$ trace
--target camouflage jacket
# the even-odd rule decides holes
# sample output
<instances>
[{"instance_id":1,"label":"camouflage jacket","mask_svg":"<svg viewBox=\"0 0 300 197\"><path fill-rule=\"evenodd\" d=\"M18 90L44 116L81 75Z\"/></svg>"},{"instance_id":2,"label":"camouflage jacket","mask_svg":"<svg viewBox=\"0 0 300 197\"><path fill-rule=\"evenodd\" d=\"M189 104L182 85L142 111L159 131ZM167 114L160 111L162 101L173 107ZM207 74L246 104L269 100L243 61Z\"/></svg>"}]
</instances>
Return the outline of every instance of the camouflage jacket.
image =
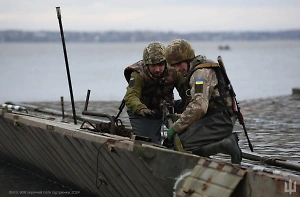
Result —
<instances>
[{"instance_id":1,"label":"camouflage jacket","mask_svg":"<svg viewBox=\"0 0 300 197\"><path fill-rule=\"evenodd\" d=\"M186 108L177 121L173 124L173 128L177 133L181 133L198 120L206 116L219 112L223 110L228 110L232 114L231 105L232 107L231 98L229 92L225 90L225 85L224 80L220 72L220 69L217 63L215 63L210 60L206 60L205 56L197 56L191 63L191 67L189 72L186 78L186 83L185 87L189 93L187 100Z\"/></svg>"},{"instance_id":2,"label":"camouflage jacket","mask_svg":"<svg viewBox=\"0 0 300 197\"><path fill-rule=\"evenodd\" d=\"M173 91L175 87L182 98L184 95L184 91L183 86L184 78L181 73L177 72L174 68L166 67L162 78L156 78L151 75L146 65L145 66L142 60L128 67L124 71L124 75L129 84L124 98L127 107L134 113L138 113L140 109L147 108L153 110L157 112L157 118L161 118L162 114L161 104L163 100L164 100L174 106L174 96Z\"/></svg>"}]
</instances>

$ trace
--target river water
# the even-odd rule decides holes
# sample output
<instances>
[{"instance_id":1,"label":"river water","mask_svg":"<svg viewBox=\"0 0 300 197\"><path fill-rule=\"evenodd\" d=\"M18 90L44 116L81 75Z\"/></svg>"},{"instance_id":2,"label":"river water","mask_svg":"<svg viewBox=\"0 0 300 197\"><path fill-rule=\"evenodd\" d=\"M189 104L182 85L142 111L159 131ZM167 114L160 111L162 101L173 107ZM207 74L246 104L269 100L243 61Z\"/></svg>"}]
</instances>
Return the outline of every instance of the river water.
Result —
<instances>
[{"instance_id":1,"label":"river water","mask_svg":"<svg viewBox=\"0 0 300 197\"><path fill-rule=\"evenodd\" d=\"M222 56L229 77L235 90L238 99L245 110L245 120L250 131L250 138L255 139L253 143L260 153L271 155L276 152L284 158L290 158L296 162L300 162L299 147L295 135L300 128L298 111L300 110L299 103L289 97L293 87L300 87L299 75L300 69L298 65L300 61L300 41L260 41L248 42L241 41L225 43L231 47L229 51L217 50L220 43L212 42L196 42L192 43L197 54L204 54L210 59L216 60L218 55ZM7 101L16 102L33 102L42 101L50 107L63 96L66 101L70 100L66 70L61 43L0 43L0 104ZM91 90L90 101L113 101L105 104L112 109L113 114L117 113L118 104L122 99L126 90L126 82L123 76L123 68L141 59L143 49L148 43L67 43L68 57L75 101L85 101L87 89ZM13 192L19 191L40 192L61 192L42 195L71 196L63 192L77 192L75 196L81 196L80 192L45 179L0 160L0 196L13 196ZM242 139L241 144L242 149L248 149L246 141ZM281 141L289 146L287 148L276 143ZM274 130L280 132L275 135L271 135ZM235 129L242 132L240 126ZM288 104L291 100L297 103ZM126 119L124 112L121 117Z\"/></svg>"},{"instance_id":2,"label":"river water","mask_svg":"<svg viewBox=\"0 0 300 197\"><path fill-rule=\"evenodd\" d=\"M290 94L292 87L299 86L300 60L300 40L296 41L255 41L251 42L239 41L227 43L231 48L230 50L217 50L220 43L214 42L193 42L196 54L203 54L208 58L216 61L218 54L222 56L227 72L239 100L247 100L253 98L263 98ZM0 43L0 103L7 101L59 101L60 97L64 96L65 100L69 100L69 89L65 63L61 43ZM148 43L66 43L67 47L68 60L75 101L84 100L88 89L91 90L91 100L121 101L125 93L127 84L123 75L123 71L125 67L141 59L143 49Z\"/></svg>"},{"instance_id":3,"label":"river water","mask_svg":"<svg viewBox=\"0 0 300 197\"><path fill-rule=\"evenodd\" d=\"M0 195L1 197L10 196L10 197L15 196L45 196L43 197L52 196L59 196L63 197L70 196L74 196L81 197L80 191L75 190L67 186L65 186L34 174L24 169L7 162L0 160Z\"/></svg>"}]
</instances>

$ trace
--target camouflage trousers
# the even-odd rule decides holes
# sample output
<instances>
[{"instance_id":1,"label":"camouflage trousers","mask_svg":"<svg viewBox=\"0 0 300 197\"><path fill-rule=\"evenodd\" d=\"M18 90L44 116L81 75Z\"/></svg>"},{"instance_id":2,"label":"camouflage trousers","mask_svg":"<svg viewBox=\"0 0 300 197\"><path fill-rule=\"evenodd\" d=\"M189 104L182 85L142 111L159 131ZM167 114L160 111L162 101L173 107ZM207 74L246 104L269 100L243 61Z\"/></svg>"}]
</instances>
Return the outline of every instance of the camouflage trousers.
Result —
<instances>
[{"instance_id":1,"label":"camouflage trousers","mask_svg":"<svg viewBox=\"0 0 300 197\"><path fill-rule=\"evenodd\" d=\"M221 111L223 112L216 114L200 119L193 124L189 127L184 132L179 135L179 137L182 143L184 149L188 151L193 151L198 149L205 145L213 143L221 140L231 135L233 130L235 119L231 119L233 118L225 111Z\"/></svg>"}]
</instances>

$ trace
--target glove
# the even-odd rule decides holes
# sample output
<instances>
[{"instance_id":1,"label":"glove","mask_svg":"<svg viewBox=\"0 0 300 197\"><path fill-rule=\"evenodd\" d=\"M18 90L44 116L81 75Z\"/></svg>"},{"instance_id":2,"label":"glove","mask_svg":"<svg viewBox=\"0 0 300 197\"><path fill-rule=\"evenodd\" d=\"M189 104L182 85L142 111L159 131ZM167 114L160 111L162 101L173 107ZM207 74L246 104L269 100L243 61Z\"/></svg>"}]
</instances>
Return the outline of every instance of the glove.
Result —
<instances>
[{"instance_id":1,"label":"glove","mask_svg":"<svg viewBox=\"0 0 300 197\"><path fill-rule=\"evenodd\" d=\"M171 118L172 121L175 122L177 121L180 116L181 115L173 114L169 114L165 117L167 118Z\"/></svg>"},{"instance_id":2,"label":"glove","mask_svg":"<svg viewBox=\"0 0 300 197\"><path fill-rule=\"evenodd\" d=\"M170 127L167 132L167 136L168 140L172 141L174 136L176 133L172 127Z\"/></svg>"},{"instance_id":3,"label":"glove","mask_svg":"<svg viewBox=\"0 0 300 197\"><path fill-rule=\"evenodd\" d=\"M155 116L155 112L154 111L147 108L142 108L144 109L140 109L138 113L140 115L144 117L154 117Z\"/></svg>"}]
</instances>

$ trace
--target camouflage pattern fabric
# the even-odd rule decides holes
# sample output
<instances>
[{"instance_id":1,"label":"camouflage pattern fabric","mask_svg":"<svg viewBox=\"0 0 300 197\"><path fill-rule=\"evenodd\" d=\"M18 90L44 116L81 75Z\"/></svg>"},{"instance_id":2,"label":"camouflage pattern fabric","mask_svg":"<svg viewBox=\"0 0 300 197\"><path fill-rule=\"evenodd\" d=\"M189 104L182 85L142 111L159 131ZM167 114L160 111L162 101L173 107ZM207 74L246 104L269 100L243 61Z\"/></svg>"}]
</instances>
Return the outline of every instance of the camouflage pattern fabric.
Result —
<instances>
[{"instance_id":1,"label":"camouflage pattern fabric","mask_svg":"<svg viewBox=\"0 0 300 197\"><path fill-rule=\"evenodd\" d=\"M195 56L194 50L192 47L186 40L182 39L176 39L172 41L171 41L167 47L166 48L166 60L169 65L171 65L176 64L181 62L190 60L194 58Z\"/></svg>"},{"instance_id":2,"label":"camouflage pattern fabric","mask_svg":"<svg viewBox=\"0 0 300 197\"><path fill-rule=\"evenodd\" d=\"M191 63L191 67L186 79L190 90L190 94L187 100L188 103L185 109L177 121L173 124L173 128L179 135L185 150L193 151L203 146L223 139L231 135L234 124L233 118L232 120L231 99L229 93L225 89L224 79L219 72L219 68L216 63L206 59L205 56L197 56ZM208 68L203 67L205 63Z\"/></svg>"},{"instance_id":3,"label":"camouflage pattern fabric","mask_svg":"<svg viewBox=\"0 0 300 197\"><path fill-rule=\"evenodd\" d=\"M188 128L190 125L194 123L205 115L207 111L210 99L213 94L217 94L218 89L215 89L216 86L218 82L215 72L211 69L202 68L195 71L194 72L190 78L190 79L189 83L191 88L190 93L191 99L184 111L179 118L173 125L173 129L178 133L180 133ZM198 93L195 93L195 80L198 79L202 79L203 81L203 91Z\"/></svg>"},{"instance_id":4,"label":"camouflage pattern fabric","mask_svg":"<svg viewBox=\"0 0 300 197\"><path fill-rule=\"evenodd\" d=\"M143 71L142 70L146 69L143 67L147 66L145 65L143 60L139 60L139 61L129 66L124 69L124 76L127 82L129 83L129 82L131 75L132 72L135 71L139 73Z\"/></svg>"},{"instance_id":5,"label":"camouflage pattern fabric","mask_svg":"<svg viewBox=\"0 0 300 197\"><path fill-rule=\"evenodd\" d=\"M157 116L155 117L158 119L162 117L162 111L160 105L164 99L165 100L172 105L174 105L174 96L173 91L175 87L182 98L185 95L183 85L184 79L182 75L173 68L167 66L162 78L156 78L152 76L147 67L140 61L126 68L124 72L125 78L129 81L133 80L128 87L124 98L126 105L133 113L137 114L140 109L147 108L156 111ZM131 73L130 77L127 76Z\"/></svg>"},{"instance_id":6,"label":"camouflage pattern fabric","mask_svg":"<svg viewBox=\"0 0 300 197\"><path fill-rule=\"evenodd\" d=\"M219 68L215 66L213 61L207 60L205 56L199 56L195 57L191 63L190 71L186 77L185 88L188 93L187 97L187 105L185 110L182 114L180 119L174 123L173 128L179 134L196 121L200 119L204 116L210 114L220 108L220 112L225 109L229 110L229 113L232 113L231 107L232 105L231 98L228 92L229 91L225 91L225 83L223 78L219 72ZM201 86L201 92L199 92L199 80L203 81ZM207 64L209 68L201 68L206 63L211 63L211 65ZM190 92L186 89L190 88ZM219 92L220 89L224 91Z\"/></svg>"},{"instance_id":7,"label":"camouflage pattern fabric","mask_svg":"<svg viewBox=\"0 0 300 197\"><path fill-rule=\"evenodd\" d=\"M145 48L143 54L143 60L146 65L153 64L157 64L161 62L165 61L165 48L162 43L158 42L152 42L147 46Z\"/></svg>"}]
</instances>

